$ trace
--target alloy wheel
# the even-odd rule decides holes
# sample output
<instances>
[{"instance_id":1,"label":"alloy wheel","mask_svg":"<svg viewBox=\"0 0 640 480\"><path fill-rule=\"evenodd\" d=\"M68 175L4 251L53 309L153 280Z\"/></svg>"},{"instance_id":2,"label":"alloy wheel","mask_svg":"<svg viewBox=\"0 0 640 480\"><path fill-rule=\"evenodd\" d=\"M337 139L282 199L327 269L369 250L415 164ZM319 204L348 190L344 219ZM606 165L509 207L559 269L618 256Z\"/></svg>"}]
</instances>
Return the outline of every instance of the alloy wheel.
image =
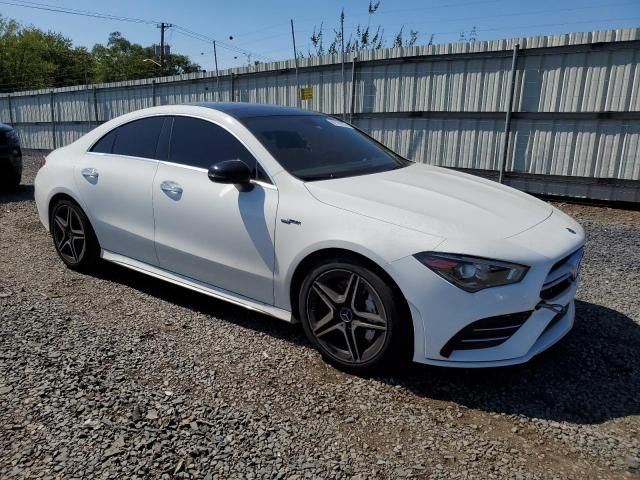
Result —
<instances>
[{"instance_id":1,"label":"alloy wheel","mask_svg":"<svg viewBox=\"0 0 640 480\"><path fill-rule=\"evenodd\" d=\"M312 334L326 353L340 361L353 364L365 363L378 355L384 346L388 331L387 315L381 297L372 285L361 276L347 269L333 269L322 273L313 282L307 294L306 303L307 316Z\"/></svg>"},{"instance_id":2,"label":"alloy wheel","mask_svg":"<svg viewBox=\"0 0 640 480\"><path fill-rule=\"evenodd\" d=\"M53 235L56 247L61 256L70 263L75 264L79 263L82 259L86 249L86 236L83 224L77 211L71 205L63 204L56 208L53 219Z\"/></svg>"}]
</instances>

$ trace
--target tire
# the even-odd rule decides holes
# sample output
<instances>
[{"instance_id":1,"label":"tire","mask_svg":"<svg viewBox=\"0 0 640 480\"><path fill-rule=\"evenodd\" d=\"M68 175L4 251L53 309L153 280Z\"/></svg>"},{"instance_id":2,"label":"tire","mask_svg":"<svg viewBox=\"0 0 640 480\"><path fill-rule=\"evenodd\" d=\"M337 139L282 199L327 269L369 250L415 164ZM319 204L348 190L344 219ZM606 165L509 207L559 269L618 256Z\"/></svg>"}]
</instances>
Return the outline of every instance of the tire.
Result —
<instances>
[{"instance_id":1,"label":"tire","mask_svg":"<svg viewBox=\"0 0 640 480\"><path fill-rule=\"evenodd\" d=\"M412 330L409 319L404 314L403 301L389 284L377 273L363 262L356 259L336 257L327 260L309 271L301 285L298 302L300 319L308 339L320 352L326 361L343 370L359 374L369 374L387 371L407 362L412 356L413 351Z\"/></svg>"},{"instance_id":2,"label":"tire","mask_svg":"<svg viewBox=\"0 0 640 480\"><path fill-rule=\"evenodd\" d=\"M100 247L94 231L88 219L83 211L75 202L65 199L57 202L51 209L50 222L50 230L56 252L67 267L79 271L89 271L99 262Z\"/></svg>"}]
</instances>

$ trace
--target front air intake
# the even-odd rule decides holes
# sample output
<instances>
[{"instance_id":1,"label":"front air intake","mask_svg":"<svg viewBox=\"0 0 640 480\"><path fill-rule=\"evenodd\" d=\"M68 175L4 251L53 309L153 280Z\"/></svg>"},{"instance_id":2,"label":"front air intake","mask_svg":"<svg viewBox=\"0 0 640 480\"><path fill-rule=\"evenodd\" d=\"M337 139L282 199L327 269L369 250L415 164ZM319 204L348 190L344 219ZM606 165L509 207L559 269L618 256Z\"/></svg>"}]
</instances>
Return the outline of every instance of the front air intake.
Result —
<instances>
[{"instance_id":1,"label":"front air intake","mask_svg":"<svg viewBox=\"0 0 640 480\"><path fill-rule=\"evenodd\" d=\"M454 350L464 350L488 348L497 346L503 343L507 340L522 326L532 313L532 311L522 312L485 318L472 323L461 330L453 336L441 350L440 354L444 357L449 357Z\"/></svg>"}]
</instances>

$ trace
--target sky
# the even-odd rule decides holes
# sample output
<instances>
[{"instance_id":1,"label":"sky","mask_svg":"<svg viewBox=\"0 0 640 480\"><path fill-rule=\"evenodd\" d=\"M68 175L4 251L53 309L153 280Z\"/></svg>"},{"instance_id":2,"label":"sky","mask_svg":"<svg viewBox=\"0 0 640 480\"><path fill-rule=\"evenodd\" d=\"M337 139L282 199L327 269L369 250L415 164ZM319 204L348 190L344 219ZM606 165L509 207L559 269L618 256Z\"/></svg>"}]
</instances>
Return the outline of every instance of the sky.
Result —
<instances>
[{"instance_id":1,"label":"sky","mask_svg":"<svg viewBox=\"0 0 640 480\"><path fill-rule=\"evenodd\" d=\"M368 14L368 0L324 0L317 2L297 0L236 0L232 1L164 0L37 0L20 3L45 4L160 22L168 22L217 40L218 65L220 69L244 65L250 60L266 61L293 58L290 19L294 21L298 50L307 54L310 48L310 37L315 26L325 23L325 37L330 37L331 29L338 28L341 8L345 10L345 39L359 24L383 25L386 41L391 42L400 28L418 30L418 44L428 44L433 34L433 43L457 42L461 32L469 33L475 25L478 40L483 40L587 31L640 26L640 0L539 0L535 1L497 0L383 0L374 16ZM129 40L145 45L158 44L160 33L154 24L135 23L78 16L11 5L17 0L0 0L0 14L25 24L62 33L76 45L90 48L96 43L106 43L109 33L118 30ZM173 52L187 55L206 70L214 69L213 47L211 42L189 36L174 28L167 31L166 38ZM251 57L229 49L227 45L249 52Z\"/></svg>"}]
</instances>

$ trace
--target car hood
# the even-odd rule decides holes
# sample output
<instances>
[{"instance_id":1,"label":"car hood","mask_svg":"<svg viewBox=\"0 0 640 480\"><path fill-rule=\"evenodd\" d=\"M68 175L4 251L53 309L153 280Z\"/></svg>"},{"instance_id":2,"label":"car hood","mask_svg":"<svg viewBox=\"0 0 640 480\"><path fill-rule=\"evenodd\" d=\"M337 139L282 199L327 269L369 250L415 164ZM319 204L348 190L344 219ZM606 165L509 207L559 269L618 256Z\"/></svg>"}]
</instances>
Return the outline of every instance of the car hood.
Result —
<instances>
[{"instance_id":1,"label":"car hood","mask_svg":"<svg viewBox=\"0 0 640 480\"><path fill-rule=\"evenodd\" d=\"M408 167L381 173L305 183L307 189L319 201L329 205L396 225L445 238L477 237L503 239L520 233L538 224L550 216L553 210L551 206L531 196L509 187L475 176L447 169L420 164L414 164Z\"/></svg>"}]
</instances>

